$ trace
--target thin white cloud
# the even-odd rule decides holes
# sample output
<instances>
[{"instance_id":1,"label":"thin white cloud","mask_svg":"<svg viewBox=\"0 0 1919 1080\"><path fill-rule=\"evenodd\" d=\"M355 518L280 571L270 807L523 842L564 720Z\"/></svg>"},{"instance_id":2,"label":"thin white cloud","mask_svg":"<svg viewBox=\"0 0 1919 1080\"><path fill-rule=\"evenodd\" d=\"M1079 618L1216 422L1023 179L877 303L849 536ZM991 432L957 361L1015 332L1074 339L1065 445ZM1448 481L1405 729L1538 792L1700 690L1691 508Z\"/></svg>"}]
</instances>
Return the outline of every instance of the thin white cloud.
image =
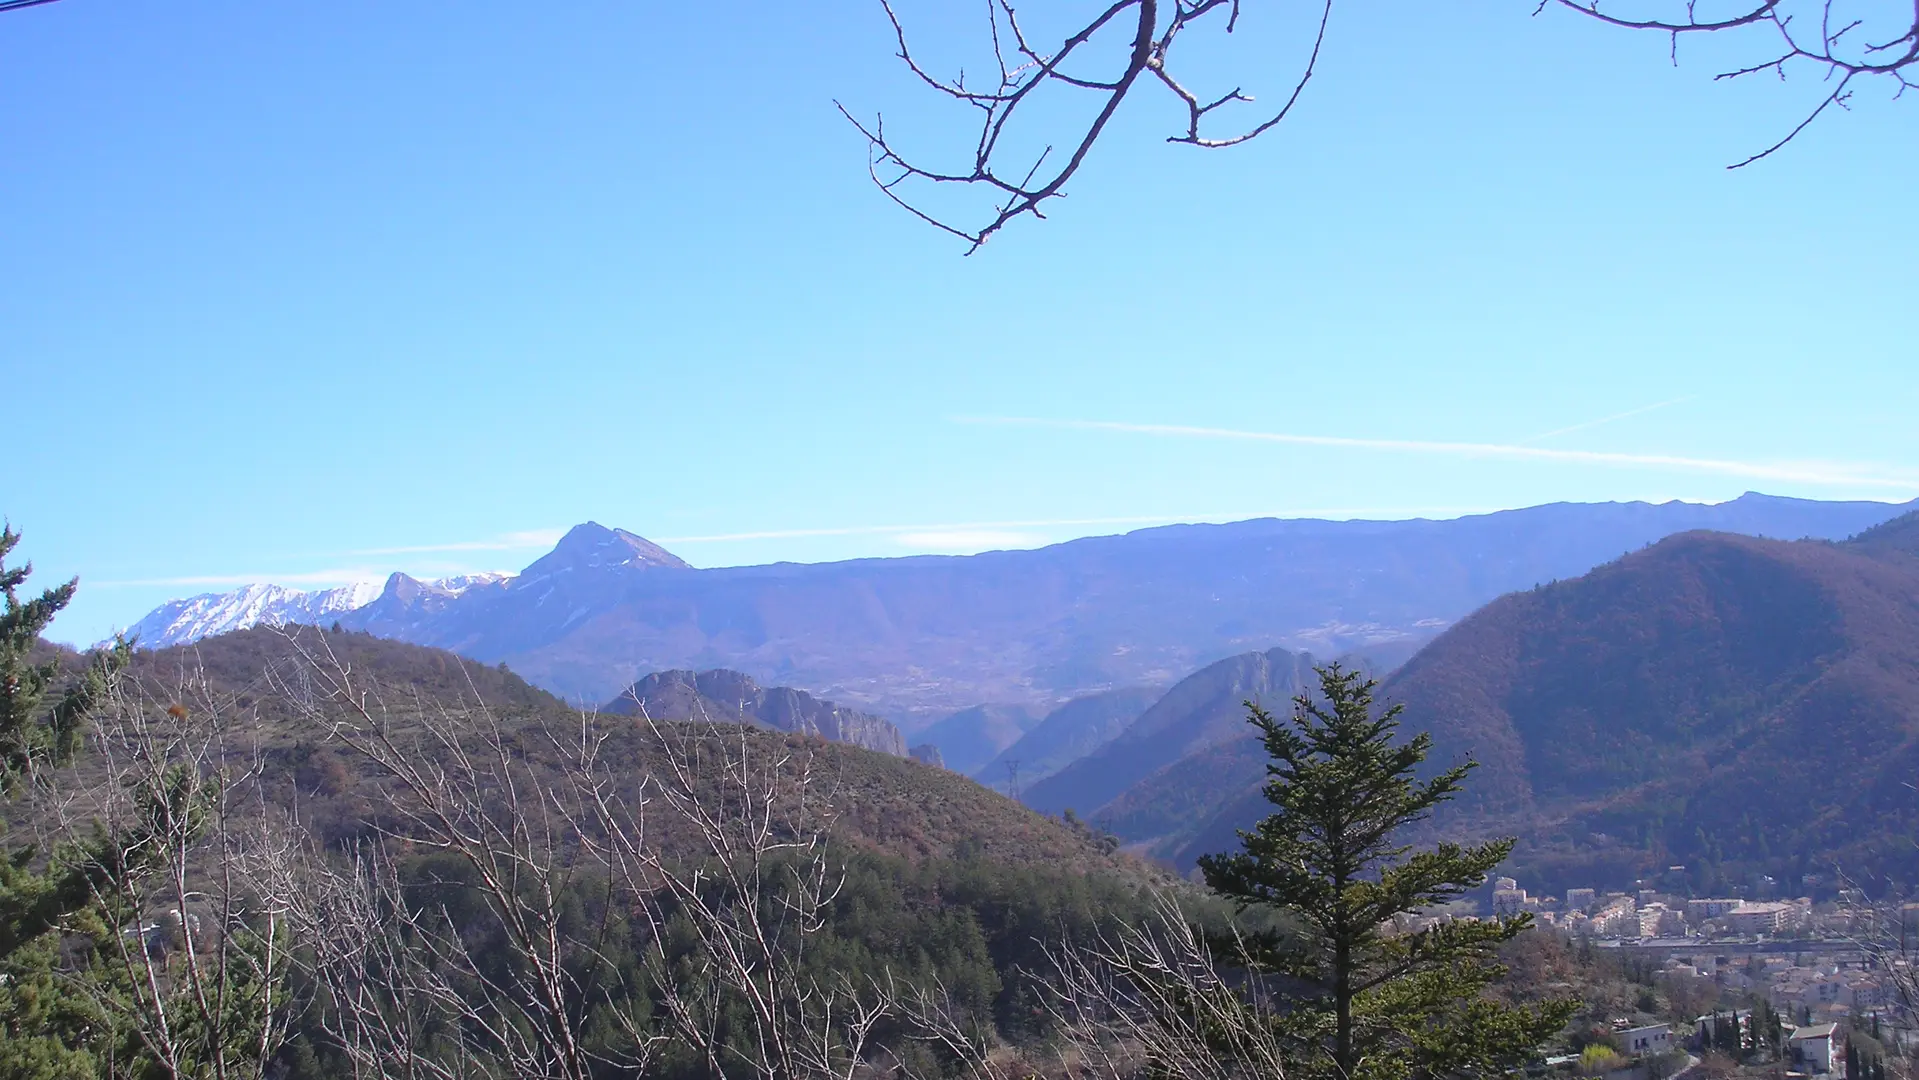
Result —
<instances>
[{"instance_id":1,"label":"thin white cloud","mask_svg":"<svg viewBox=\"0 0 1919 1080\"><path fill-rule=\"evenodd\" d=\"M1002 530L980 529L953 529L947 530L899 533L892 538L903 546L936 551L970 551L1030 547L1044 543L1046 538L1035 534Z\"/></svg>"},{"instance_id":2,"label":"thin white cloud","mask_svg":"<svg viewBox=\"0 0 1919 1080\"><path fill-rule=\"evenodd\" d=\"M1243 430L1197 426L1015 417L958 417L956 422L1000 426L1017 426L1270 443L1385 451L1424 455L1529 460L1684 471L1830 487L1883 489L1919 493L1919 473L1888 475L1874 467L1845 463L1771 463L1699 458L1676 455L1557 449L1530 445L1332 436Z\"/></svg>"},{"instance_id":3,"label":"thin white cloud","mask_svg":"<svg viewBox=\"0 0 1919 1080\"><path fill-rule=\"evenodd\" d=\"M303 585L334 586L366 581L383 581L390 572L364 568L339 568L288 573L228 574L183 576L162 578L85 582L93 587L210 586L237 586L262 583L271 583L286 586Z\"/></svg>"},{"instance_id":4,"label":"thin white cloud","mask_svg":"<svg viewBox=\"0 0 1919 1080\"><path fill-rule=\"evenodd\" d=\"M1648 405L1592 420L1549 431L1520 440L1516 445L1524 446L1567 434L1588 429L1673 406L1697 400L1697 394Z\"/></svg>"},{"instance_id":5,"label":"thin white cloud","mask_svg":"<svg viewBox=\"0 0 1919 1080\"><path fill-rule=\"evenodd\" d=\"M871 535L888 535L915 532L931 533L950 530L1056 527L1088 525L1155 524L1187 519L1165 516L1133 516L1125 517L917 524L877 525L755 531L732 533L658 538L655 542L665 545L733 542L758 540Z\"/></svg>"},{"instance_id":6,"label":"thin white cloud","mask_svg":"<svg viewBox=\"0 0 1919 1080\"><path fill-rule=\"evenodd\" d=\"M557 528L509 532L490 539L431 544L361 549L343 553L352 556L415 554L472 551L517 551L550 548L562 538L566 530Z\"/></svg>"},{"instance_id":7,"label":"thin white cloud","mask_svg":"<svg viewBox=\"0 0 1919 1080\"><path fill-rule=\"evenodd\" d=\"M776 530L655 538L656 543L666 546L786 539L870 535L874 536L927 535L958 531L1051 528L1109 525L1148 525L1236 521L1257 518L1286 517L1344 519L1368 517L1391 518L1429 516L1455 516L1491 512L1501 507L1465 507L1300 508L1114 517L1041 519L878 525Z\"/></svg>"}]
</instances>

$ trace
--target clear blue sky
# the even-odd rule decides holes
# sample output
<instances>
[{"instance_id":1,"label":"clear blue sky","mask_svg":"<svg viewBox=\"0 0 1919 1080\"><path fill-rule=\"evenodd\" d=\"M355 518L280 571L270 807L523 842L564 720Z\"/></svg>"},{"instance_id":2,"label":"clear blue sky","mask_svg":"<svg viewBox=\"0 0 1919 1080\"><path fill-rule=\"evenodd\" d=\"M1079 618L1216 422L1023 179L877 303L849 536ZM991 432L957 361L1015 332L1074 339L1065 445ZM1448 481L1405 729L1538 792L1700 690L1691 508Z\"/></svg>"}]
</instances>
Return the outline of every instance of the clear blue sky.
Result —
<instances>
[{"instance_id":1,"label":"clear blue sky","mask_svg":"<svg viewBox=\"0 0 1919 1080\"><path fill-rule=\"evenodd\" d=\"M1911 337L1919 109L1872 89L1767 164L1724 170L1790 126L1821 89L1812 81L1713 84L1714 44L1667 59L1665 42L1513 3L1347 6L1337 11L1321 73L1291 120L1252 145L1211 154L1159 142L1176 117L1157 96L1131 107L1047 222L1018 224L973 257L880 199L864 177L864 143L831 108L836 96L926 140L961 138L897 70L877 3L750 4L63 2L0 16L0 312L9 452L0 501L46 580L79 573L84 586L56 636L88 642L168 598L253 579L315 585L402 569L422 574L524 566L565 526L590 518L657 538L699 566L1027 545L1156 522L1278 514L1436 516L1564 499L1723 499L1751 489L1819 498L1919 496L1919 370ZM1297 6L1257 1L1214 86L1280 93L1297 50ZM958 42L975 4L906 6L934 44Z\"/></svg>"}]
</instances>

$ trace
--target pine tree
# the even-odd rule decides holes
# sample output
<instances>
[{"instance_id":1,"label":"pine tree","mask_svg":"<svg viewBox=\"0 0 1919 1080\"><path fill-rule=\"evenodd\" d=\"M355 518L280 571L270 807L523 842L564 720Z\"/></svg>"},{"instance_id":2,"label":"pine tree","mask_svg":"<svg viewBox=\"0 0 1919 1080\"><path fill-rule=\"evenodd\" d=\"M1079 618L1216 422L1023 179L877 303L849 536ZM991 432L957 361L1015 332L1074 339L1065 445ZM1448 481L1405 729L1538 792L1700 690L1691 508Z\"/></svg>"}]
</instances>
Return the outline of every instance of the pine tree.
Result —
<instances>
[{"instance_id":1,"label":"pine tree","mask_svg":"<svg viewBox=\"0 0 1919 1080\"><path fill-rule=\"evenodd\" d=\"M0 851L0 1076L46 1078L90 1075L94 1061L86 1045L100 1030L101 1019L94 1003L61 978L57 967L61 940L55 928L85 906L91 895L88 883L54 867L31 845ZM4 592L4 610L0 612L0 794L16 809L20 799L47 770L66 762L77 748L85 715L97 704L109 678L126 660L125 645L95 654L84 675L55 692L61 676L57 659L35 660L44 630L74 596L78 583L72 580L24 601L20 593L32 572L31 564L10 568L4 564L21 537L9 528L0 528L0 592Z\"/></svg>"},{"instance_id":2,"label":"pine tree","mask_svg":"<svg viewBox=\"0 0 1919 1080\"><path fill-rule=\"evenodd\" d=\"M1318 989L1284 1014L1282 1035L1297 1054L1293 1077L1392 1080L1515 1068L1564 1025L1576 1002L1551 1000L1516 1009L1493 1001L1484 991L1502 974L1496 950L1530 927L1530 915L1497 921L1453 921L1410 933L1395 933L1392 920L1453 900L1482 885L1513 848L1511 839L1470 847L1447 842L1422 851L1400 842L1405 831L1456 795L1475 764L1467 762L1422 781L1416 777L1431 748L1430 735L1398 740L1399 705L1373 715L1374 682L1336 664L1319 670L1319 697L1299 695L1287 721L1248 701L1249 721L1258 728L1270 759L1264 795L1276 810L1242 837L1242 851L1200 859L1207 884L1240 905L1286 912L1304 928L1297 939L1271 934L1213 943L1222 961L1306 981Z\"/></svg>"},{"instance_id":3,"label":"pine tree","mask_svg":"<svg viewBox=\"0 0 1919 1080\"><path fill-rule=\"evenodd\" d=\"M0 528L0 589L4 594L4 612L0 612L0 793L13 794L22 783L30 782L35 771L64 763L77 747L85 714L96 704L109 674L125 662L125 646L97 655L86 676L66 687L50 708L47 701L59 676L59 663L51 657L36 664L32 657L48 624L71 600L78 588L76 578L22 602L18 593L32 572L31 564L9 569L4 563L21 538L9 528Z\"/></svg>"},{"instance_id":4,"label":"pine tree","mask_svg":"<svg viewBox=\"0 0 1919 1080\"><path fill-rule=\"evenodd\" d=\"M59 936L54 929L89 899L85 884L51 869L33 845L0 851L0 1076L44 1078L90 1075L92 1056L83 1046L100 1024L99 1010L58 976ZM13 807L43 772L71 757L81 734L81 722L106 686L106 677L125 657L125 649L100 655L83 678L56 694L58 659L35 660L41 634L68 603L79 584L73 580L24 601L20 591L33 571L31 564L8 569L6 559L20 539L12 528L0 528L0 587L7 604L0 616L0 793Z\"/></svg>"}]
</instances>

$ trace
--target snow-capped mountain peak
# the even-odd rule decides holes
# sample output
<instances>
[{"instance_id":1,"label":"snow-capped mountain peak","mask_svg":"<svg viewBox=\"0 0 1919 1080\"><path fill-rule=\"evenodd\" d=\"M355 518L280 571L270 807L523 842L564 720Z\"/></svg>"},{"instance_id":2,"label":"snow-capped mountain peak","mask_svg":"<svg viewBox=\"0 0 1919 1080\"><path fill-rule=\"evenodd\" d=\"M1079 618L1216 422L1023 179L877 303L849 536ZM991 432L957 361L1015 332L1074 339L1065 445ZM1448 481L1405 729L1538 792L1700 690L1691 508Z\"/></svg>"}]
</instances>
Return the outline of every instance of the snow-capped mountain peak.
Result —
<instances>
[{"instance_id":1,"label":"snow-capped mountain peak","mask_svg":"<svg viewBox=\"0 0 1919 1080\"><path fill-rule=\"evenodd\" d=\"M142 648L164 648L259 625L319 625L362 607L381 596L382 581L360 581L329 589L304 591L273 584L250 584L225 593L208 593L166 603L152 611L127 631ZM489 573L457 576L431 582L432 587L455 594L477 585L496 583L511 575Z\"/></svg>"}]
</instances>

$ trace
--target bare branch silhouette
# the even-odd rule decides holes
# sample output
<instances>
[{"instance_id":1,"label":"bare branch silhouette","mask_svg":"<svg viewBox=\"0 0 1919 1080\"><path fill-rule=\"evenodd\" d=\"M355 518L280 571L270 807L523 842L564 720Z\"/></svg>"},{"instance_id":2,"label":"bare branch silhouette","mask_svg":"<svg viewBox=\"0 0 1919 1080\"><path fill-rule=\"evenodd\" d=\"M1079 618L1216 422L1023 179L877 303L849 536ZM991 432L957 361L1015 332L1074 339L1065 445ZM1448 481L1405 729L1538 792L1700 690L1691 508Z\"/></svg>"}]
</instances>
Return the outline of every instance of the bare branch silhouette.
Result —
<instances>
[{"instance_id":1,"label":"bare branch silhouette","mask_svg":"<svg viewBox=\"0 0 1919 1080\"><path fill-rule=\"evenodd\" d=\"M1117 0L1048 49L1037 44L1022 25L1011 0L987 0L986 24L996 73L983 85L969 84L963 72L949 80L933 75L909 45L904 25L891 0L880 0L897 42L897 55L925 88L976 111L977 135L963 165L935 168L901 150L892 140L880 115L868 122L856 117L842 102L835 105L869 141L871 179L887 197L923 221L968 242L969 254L1009 223L1025 215L1044 219L1046 204L1061 196L1116 113L1144 76L1160 85L1186 107L1186 125L1166 141L1210 149L1234 146L1262 135L1289 115L1316 70L1334 0L1321 0L1309 56L1282 105L1249 124L1217 135L1209 128L1226 110L1255 101L1238 86L1220 95L1203 97L1174 75L1170 55L1180 35L1209 16L1229 35L1238 27L1242 0ZM1096 106L1091 119L1028 156L1009 150L1011 126L1036 108L1032 101L1082 91ZM983 224L968 225L926 207L918 189L944 185L972 186L992 191L992 205ZM1123 52L1103 47L1105 39L1124 32L1129 38Z\"/></svg>"},{"instance_id":2,"label":"bare branch silhouette","mask_svg":"<svg viewBox=\"0 0 1919 1080\"><path fill-rule=\"evenodd\" d=\"M1915 64L1919 64L1919 3L1907 4L1902 0L1754 0L1719 17L1700 17L1698 0L1666 0L1655 7L1679 6L1680 14L1637 17L1616 14L1597 0L1540 0L1536 14L1555 4L1615 27L1664 33L1670 37L1674 64L1681 34L1757 31L1769 40L1760 61L1717 73L1716 82L1770 72L1784 81L1791 66L1817 72L1832 88L1782 139L1727 167L1734 170L1761 161L1789 144L1831 107L1848 108L1856 79L1875 79L1892 84L1895 100L1915 86ZM1890 20L1869 17L1881 11L1892 13ZM1887 26L1875 35L1870 26Z\"/></svg>"}]
</instances>

